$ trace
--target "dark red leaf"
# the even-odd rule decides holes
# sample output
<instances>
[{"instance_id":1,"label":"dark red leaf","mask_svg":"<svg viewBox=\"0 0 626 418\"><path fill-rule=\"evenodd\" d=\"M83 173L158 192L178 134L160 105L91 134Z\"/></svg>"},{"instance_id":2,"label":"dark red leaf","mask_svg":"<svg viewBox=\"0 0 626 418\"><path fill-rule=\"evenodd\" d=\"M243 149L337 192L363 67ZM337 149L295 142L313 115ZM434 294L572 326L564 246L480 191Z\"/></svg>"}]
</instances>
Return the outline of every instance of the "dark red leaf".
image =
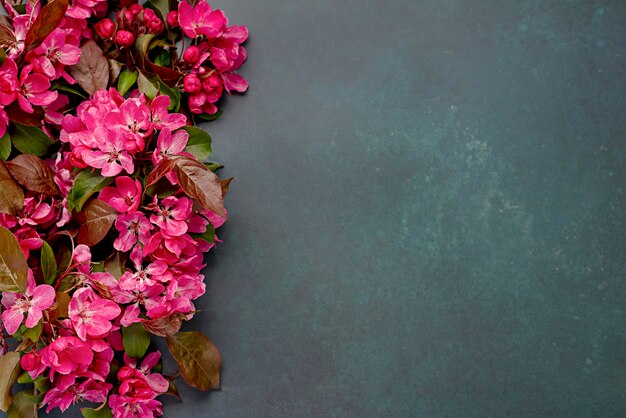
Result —
<instances>
[{"instance_id":1,"label":"dark red leaf","mask_svg":"<svg viewBox=\"0 0 626 418\"><path fill-rule=\"evenodd\" d=\"M8 27L0 23L0 46L7 49L13 47L17 42L14 34L12 30Z\"/></svg>"},{"instance_id":2,"label":"dark red leaf","mask_svg":"<svg viewBox=\"0 0 626 418\"><path fill-rule=\"evenodd\" d=\"M107 89L110 75L109 66L109 62L105 57L102 51L94 41L90 40L85 43L81 48L81 55L79 63L70 67L70 72L79 84L87 93L92 94L98 90Z\"/></svg>"},{"instance_id":3,"label":"dark red leaf","mask_svg":"<svg viewBox=\"0 0 626 418\"><path fill-rule=\"evenodd\" d=\"M29 31L26 37L25 44L25 53L39 46L51 32L59 26L64 16L68 6L68 0L53 0L43 7Z\"/></svg>"},{"instance_id":4,"label":"dark red leaf","mask_svg":"<svg viewBox=\"0 0 626 418\"><path fill-rule=\"evenodd\" d=\"M100 242L107 234L114 222L117 216L117 212L112 207L100 200L94 199L87 203L77 217L80 225L77 236L77 240L79 244L84 244L88 246L92 246Z\"/></svg>"},{"instance_id":5,"label":"dark red leaf","mask_svg":"<svg viewBox=\"0 0 626 418\"><path fill-rule=\"evenodd\" d=\"M157 165L148 176L146 183L146 189L151 186L157 183L160 179L173 170L174 162L165 156L164 159L159 163Z\"/></svg>"},{"instance_id":6,"label":"dark red leaf","mask_svg":"<svg viewBox=\"0 0 626 418\"><path fill-rule=\"evenodd\" d=\"M229 178L220 180L222 191L222 196L225 198L229 190L230 184L234 179L233 177Z\"/></svg>"},{"instance_id":7,"label":"dark red leaf","mask_svg":"<svg viewBox=\"0 0 626 418\"><path fill-rule=\"evenodd\" d=\"M175 360L178 365L183 378L189 385L204 391L214 389L218 389L220 385L220 377L221 357L215 345L204 335L198 332L182 332L166 338L167 345Z\"/></svg>"},{"instance_id":8,"label":"dark red leaf","mask_svg":"<svg viewBox=\"0 0 626 418\"><path fill-rule=\"evenodd\" d=\"M60 194L57 186L54 180L54 173L50 167L41 159L31 154L22 154L7 162L7 166L13 177L24 187L28 190L48 195L49 196L55 196Z\"/></svg>"},{"instance_id":9,"label":"dark red leaf","mask_svg":"<svg viewBox=\"0 0 626 418\"><path fill-rule=\"evenodd\" d=\"M142 324L146 330L153 334L158 336L165 337L175 334L179 331L182 325L182 319L186 316L180 313L175 313L160 318L149 320L144 320Z\"/></svg>"},{"instance_id":10,"label":"dark red leaf","mask_svg":"<svg viewBox=\"0 0 626 418\"><path fill-rule=\"evenodd\" d=\"M185 193L196 200L205 208L226 219L227 215L224 206L222 184L216 174L211 171L202 163L190 157L177 157L175 160L174 170L177 176L179 184Z\"/></svg>"},{"instance_id":11,"label":"dark red leaf","mask_svg":"<svg viewBox=\"0 0 626 418\"><path fill-rule=\"evenodd\" d=\"M24 193L22 189L12 177L7 167L5 162L0 160L0 213L6 213L14 215L23 208L24 198Z\"/></svg>"},{"instance_id":12,"label":"dark red leaf","mask_svg":"<svg viewBox=\"0 0 626 418\"><path fill-rule=\"evenodd\" d=\"M29 126L40 127L43 119L44 119L44 112L42 108L38 106L33 106L35 112L31 113L24 112L19 106L17 101L15 101L5 108L5 110L9 116L9 119L14 122Z\"/></svg>"}]
</instances>

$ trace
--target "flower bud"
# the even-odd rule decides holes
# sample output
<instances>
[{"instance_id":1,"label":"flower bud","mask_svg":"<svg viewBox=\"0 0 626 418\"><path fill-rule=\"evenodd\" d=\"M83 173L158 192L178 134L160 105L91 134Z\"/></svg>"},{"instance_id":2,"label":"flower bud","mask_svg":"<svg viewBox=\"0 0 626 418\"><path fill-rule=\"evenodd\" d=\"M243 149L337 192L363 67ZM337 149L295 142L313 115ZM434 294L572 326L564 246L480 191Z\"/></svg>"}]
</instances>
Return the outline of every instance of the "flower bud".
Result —
<instances>
[{"instance_id":1,"label":"flower bud","mask_svg":"<svg viewBox=\"0 0 626 418\"><path fill-rule=\"evenodd\" d=\"M174 28L179 27L178 12L176 11L169 11L166 17L166 21L168 25L172 28Z\"/></svg>"},{"instance_id":2,"label":"flower bud","mask_svg":"<svg viewBox=\"0 0 626 418\"><path fill-rule=\"evenodd\" d=\"M140 12L144 10L143 6L140 5L136 3L136 4L131 5L127 10L134 15L138 15Z\"/></svg>"},{"instance_id":3,"label":"flower bud","mask_svg":"<svg viewBox=\"0 0 626 418\"><path fill-rule=\"evenodd\" d=\"M202 84L199 78L194 74L189 74L184 77L183 83L185 92L192 94L199 93L202 89Z\"/></svg>"},{"instance_id":4,"label":"flower bud","mask_svg":"<svg viewBox=\"0 0 626 418\"><path fill-rule=\"evenodd\" d=\"M95 26L95 30L99 37L103 39L110 39L115 32L116 27L114 22L110 19L106 18L98 22Z\"/></svg>"},{"instance_id":5,"label":"flower bud","mask_svg":"<svg viewBox=\"0 0 626 418\"><path fill-rule=\"evenodd\" d=\"M190 46L184 51L183 56L183 60L184 60L186 64L195 64L198 60L200 56L200 50L198 47L194 46Z\"/></svg>"},{"instance_id":6,"label":"flower bud","mask_svg":"<svg viewBox=\"0 0 626 418\"><path fill-rule=\"evenodd\" d=\"M130 32L125 30L119 30L116 35L115 41L119 46L124 47L129 47L133 44L135 40L135 36Z\"/></svg>"},{"instance_id":7,"label":"flower bud","mask_svg":"<svg viewBox=\"0 0 626 418\"><path fill-rule=\"evenodd\" d=\"M157 34L161 33L164 29L164 25L162 21L157 17L154 18L147 23L148 32L151 34Z\"/></svg>"}]
</instances>

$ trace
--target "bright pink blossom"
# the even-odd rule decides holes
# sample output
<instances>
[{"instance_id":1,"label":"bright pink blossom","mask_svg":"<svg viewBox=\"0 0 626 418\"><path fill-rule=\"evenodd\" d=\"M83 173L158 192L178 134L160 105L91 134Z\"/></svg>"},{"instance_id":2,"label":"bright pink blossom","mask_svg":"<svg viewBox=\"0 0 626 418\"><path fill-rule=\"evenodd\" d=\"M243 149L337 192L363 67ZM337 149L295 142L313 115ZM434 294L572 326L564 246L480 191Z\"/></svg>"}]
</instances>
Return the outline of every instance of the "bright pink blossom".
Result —
<instances>
[{"instance_id":1,"label":"bright pink blossom","mask_svg":"<svg viewBox=\"0 0 626 418\"><path fill-rule=\"evenodd\" d=\"M121 313L121 309L115 302L101 298L94 291L87 287L76 290L69 304L69 317L79 338L85 340L87 336L96 337L104 335L110 331L112 327L111 321Z\"/></svg>"},{"instance_id":2,"label":"bright pink blossom","mask_svg":"<svg viewBox=\"0 0 626 418\"><path fill-rule=\"evenodd\" d=\"M40 350L41 360L44 365L50 368L53 372L65 375L75 372L81 373L87 370L93 360L94 354L90 344L74 336L61 336L55 340L49 345Z\"/></svg>"},{"instance_id":3,"label":"bright pink blossom","mask_svg":"<svg viewBox=\"0 0 626 418\"><path fill-rule=\"evenodd\" d=\"M92 150L86 150L81 153L82 160L91 167L101 169L101 172L104 177L112 177L117 175L123 170L130 174L134 172L134 162L132 157L126 150L126 146L127 142L122 134L118 131L108 130L106 138L102 138L98 145L98 149Z\"/></svg>"},{"instance_id":4,"label":"bright pink blossom","mask_svg":"<svg viewBox=\"0 0 626 418\"><path fill-rule=\"evenodd\" d=\"M135 213L123 214L118 217L115 222L115 226L119 233L118 237L114 242L114 248L120 251L126 252L132 249L138 241L143 244L147 244L150 238L150 231L152 227L147 217L141 212L133 212Z\"/></svg>"},{"instance_id":5,"label":"bright pink blossom","mask_svg":"<svg viewBox=\"0 0 626 418\"><path fill-rule=\"evenodd\" d=\"M193 8L186 0L179 3L178 13L179 23L185 35L192 39L203 35L210 39L215 39L222 35L227 25L228 21L222 10L213 10L206 0L199 0Z\"/></svg>"},{"instance_id":6,"label":"bright pink blossom","mask_svg":"<svg viewBox=\"0 0 626 418\"><path fill-rule=\"evenodd\" d=\"M74 79L65 71L65 66L77 64L80 59L80 48L67 42L67 34L63 29L57 28L49 34L41 45L29 53L27 58L32 65L36 72L40 73L53 80L63 77L70 83L74 83Z\"/></svg>"},{"instance_id":7,"label":"bright pink blossom","mask_svg":"<svg viewBox=\"0 0 626 418\"><path fill-rule=\"evenodd\" d=\"M34 112L32 105L41 106L49 105L57 99L58 92L49 90L51 86L50 80L41 74L31 74L32 66L28 65L22 69L20 77L20 89L18 95L18 101L19 105L25 112L30 113Z\"/></svg>"},{"instance_id":8,"label":"bright pink blossom","mask_svg":"<svg viewBox=\"0 0 626 418\"><path fill-rule=\"evenodd\" d=\"M156 213L150 216L150 221L161 229L161 232L170 237L177 237L187 233L187 228L186 219L190 216L193 203L189 198L183 197L179 198L170 196L163 199L158 204L155 196L155 202L150 206Z\"/></svg>"},{"instance_id":9,"label":"bright pink blossom","mask_svg":"<svg viewBox=\"0 0 626 418\"><path fill-rule=\"evenodd\" d=\"M134 180L126 176L120 176L115 179L115 183L116 187L105 187L100 193L98 198L107 203L116 210L121 213L131 213L137 210L141 202L142 185L138 179Z\"/></svg>"},{"instance_id":10,"label":"bright pink blossom","mask_svg":"<svg viewBox=\"0 0 626 418\"><path fill-rule=\"evenodd\" d=\"M18 329L24 320L24 314L26 314L26 320L24 324L27 328L34 328L42 318L42 312L49 308L54 302L55 298L55 292L51 285L36 285L32 271L29 270L26 292L23 294L8 292L3 292L2 297L2 305L6 308L1 317L6 330L10 334L14 334Z\"/></svg>"}]
</instances>

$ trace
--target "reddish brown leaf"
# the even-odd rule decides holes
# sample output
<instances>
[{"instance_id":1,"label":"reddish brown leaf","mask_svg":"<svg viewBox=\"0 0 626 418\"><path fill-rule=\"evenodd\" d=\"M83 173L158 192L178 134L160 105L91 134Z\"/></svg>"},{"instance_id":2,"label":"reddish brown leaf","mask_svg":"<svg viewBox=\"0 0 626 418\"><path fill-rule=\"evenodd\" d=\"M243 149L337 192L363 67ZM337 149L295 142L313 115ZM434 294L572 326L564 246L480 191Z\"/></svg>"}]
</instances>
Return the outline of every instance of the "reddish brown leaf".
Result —
<instances>
[{"instance_id":1,"label":"reddish brown leaf","mask_svg":"<svg viewBox=\"0 0 626 418\"><path fill-rule=\"evenodd\" d=\"M31 154L22 154L7 162L7 166L13 177L24 187L28 190L52 196L56 196L60 193L54 179L54 173L50 167L41 159Z\"/></svg>"},{"instance_id":2,"label":"reddish brown leaf","mask_svg":"<svg viewBox=\"0 0 626 418\"><path fill-rule=\"evenodd\" d=\"M57 292L55 299L55 304L51 307L49 315L51 320L54 320L60 318L68 318L68 311L69 305L71 298L67 293L63 292Z\"/></svg>"},{"instance_id":3,"label":"reddish brown leaf","mask_svg":"<svg viewBox=\"0 0 626 418\"><path fill-rule=\"evenodd\" d=\"M225 198L229 190L230 184L234 179L233 177L229 178L220 180L222 192L222 196Z\"/></svg>"},{"instance_id":4,"label":"reddish brown leaf","mask_svg":"<svg viewBox=\"0 0 626 418\"><path fill-rule=\"evenodd\" d=\"M59 26L65 14L68 4L68 0L53 0L43 7L29 31L26 37L25 44L25 53L39 46L51 32Z\"/></svg>"},{"instance_id":5,"label":"reddish brown leaf","mask_svg":"<svg viewBox=\"0 0 626 418\"><path fill-rule=\"evenodd\" d=\"M167 174L173 169L174 163L173 161L166 157L159 163L156 166L148 176L146 183L146 188L147 188L155 184L163 177Z\"/></svg>"},{"instance_id":6,"label":"reddish brown leaf","mask_svg":"<svg viewBox=\"0 0 626 418\"><path fill-rule=\"evenodd\" d=\"M183 74L175 70L152 63L149 59L145 59L145 66L148 71L158 75L169 87L174 87L176 83L183 75Z\"/></svg>"},{"instance_id":7,"label":"reddish brown leaf","mask_svg":"<svg viewBox=\"0 0 626 418\"><path fill-rule=\"evenodd\" d=\"M170 335L176 334L180 329L182 325L182 320L185 316L179 312L159 318L150 320L146 320L141 323L147 331L157 336L166 337Z\"/></svg>"},{"instance_id":8,"label":"reddish brown leaf","mask_svg":"<svg viewBox=\"0 0 626 418\"><path fill-rule=\"evenodd\" d=\"M24 112L19 106L17 101L15 101L5 108L5 110L9 116L9 119L14 122L29 126L40 127L43 119L44 119L44 112L42 108L38 106L33 106L35 112L31 113Z\"/></svg>"},{"instance_id":9,"label":"reddish brown leaf","mask_svg":"<svg viewBox=\"0 0 626 418\"><path fill-rule=\"evenodd\" d=\"M186 157L179 157L175 160L174 170L178 178L179 184L185 193L191 197L196 199L204 208L210 210L226 220L226 212L224 206L224 202L221 182L217 175L211 171L202 163L192 158Z\"/></svg>"},{"instance_id":10,"label":"reddish brown leaf","mask_svg":"<svg viewBox=\"0 0 626 418\"><path fill-rule=\"evenodd\" d=\"M100 242L107 234L114 222L117 216L117 212L110 206L106 202L95 199L88 202L83 208L77 217L80 224L77 236L78 243L92 246Z\"/></svg>"},{"instance_id":11,"label":"reddish brown leaf","mask_svg":"<svg viewBox=\"0 0 626 418\"><path fill-rule=\"evenodd\" d=\"M21 372L20 361L20 353L16 351L12 351L0 356L0 410L7 412L11 404L13 398L12 393L12 388Z\"/></svg>"},{"instance_id":12,"label":"reddish brown leaf","mask_svg":"<svg viewBox=\"0 0 626 418\"><path fill-rule=\"evenodd\" d=\"M220 385L220 377L221 357L215 345L205 336L198 332L182 332L177 334L167 337L166 341L169 349L179 367L182 377L189 385L204 391L218 389Z\"/></svg>"},{"instance_id":13,"label":"reddish brown leaf","mask_svg":"<svg viewBox=\"0 0 626 418\"><path fill-rule=\"evenodd\" d=\"M109 68L109 63L102 51L94 41L90 40L81 47L81 55L79 63L70 67L70 73L75 78L78 83L87 93L92 94L101 89L107 89L110 75Z\"/></svg>"},{"instance_id":14,"label":"reddish brown leaf","mask_svg":"<svg viewBox=\"0 0 626 418\"><path fill-rule=\"evenodd\" d=\"M6 228L0 226L0 292L13 292L24 293L26 290L26 285L28 273L28 265L25 257L15 235Z\"/></svg>"},{"instance_id":15,"label":"reddish brown leaf","mask_svg":"<svg viewBox=\"0 0 626 418\"><path fill-rule=\"evenodd\" d=\"M5 48L9 48L13 47L16 43L17 42L14 34L12 30L8 27L2 24L0 24L0 46Z\"/></svg>"},{"instance_id":16,"label":"reddish brown leaf","mask_svg":"<svg viewBox=\"0 0 626 418\"><path fill-rule=\"evenodd\" d=\"M24 201L24 194L22 189L12 177L7 167L5 162L0 160L0 213L6 213L14 215L22 209Z\"/></svg>"}]
</instances>

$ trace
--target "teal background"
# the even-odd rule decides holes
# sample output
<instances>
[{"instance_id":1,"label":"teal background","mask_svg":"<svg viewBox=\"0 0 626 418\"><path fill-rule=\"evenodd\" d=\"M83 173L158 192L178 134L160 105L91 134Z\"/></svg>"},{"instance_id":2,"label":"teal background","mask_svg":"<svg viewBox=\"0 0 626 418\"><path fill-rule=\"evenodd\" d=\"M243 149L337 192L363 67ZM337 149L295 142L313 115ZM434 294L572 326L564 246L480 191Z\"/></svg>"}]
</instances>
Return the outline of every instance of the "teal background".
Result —
<instances>
[{"instance_id":1,"label":"teal background","mask_svg":"<svg viewBox=\"0 0 626 418\"><path fill-rule=\"evenodd\" d=\"M207 273L208 291L190 328L202 329L219 347L224 358L222 391L208 394L183 389L184 403L168 402L166 417L614 417L626 415L626 201L624 195L626 172L626 2L619 0L358 0L221 0L214 5L223 8L233 23L250 26L249 61L241 72L252 84L247 96L227 99L223 118L207 126L214 139L215 159L226 164L223 176L237 176L229 194L230 222L218 235L225 241L210 258Z\"/></svg>"}]
</instances>

